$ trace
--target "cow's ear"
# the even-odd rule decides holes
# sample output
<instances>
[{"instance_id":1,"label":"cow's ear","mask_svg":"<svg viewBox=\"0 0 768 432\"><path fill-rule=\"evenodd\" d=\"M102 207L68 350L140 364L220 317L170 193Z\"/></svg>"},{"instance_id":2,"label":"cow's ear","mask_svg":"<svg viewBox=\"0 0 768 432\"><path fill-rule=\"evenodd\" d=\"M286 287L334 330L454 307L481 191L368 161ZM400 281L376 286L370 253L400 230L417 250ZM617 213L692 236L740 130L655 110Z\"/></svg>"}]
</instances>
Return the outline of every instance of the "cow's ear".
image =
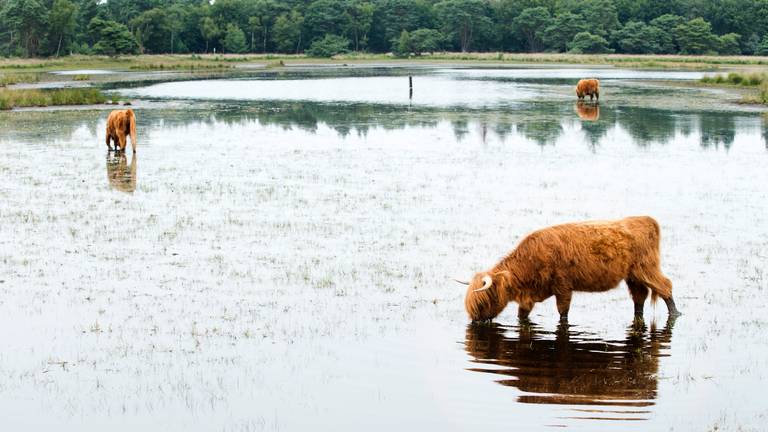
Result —
<instances>
[{"instance_id":1,"label":"cow's ear","mask_svg":"<svg viewBox=\"0 0 768 432\"><path fill-rule=\"evenodd\" d=\"M493 281L493 285L497 287L502 287L506 286L510 283L511 279L511 272L507 271L500 271L493 274L492 277Z\"/></svg>"}]
</instances>

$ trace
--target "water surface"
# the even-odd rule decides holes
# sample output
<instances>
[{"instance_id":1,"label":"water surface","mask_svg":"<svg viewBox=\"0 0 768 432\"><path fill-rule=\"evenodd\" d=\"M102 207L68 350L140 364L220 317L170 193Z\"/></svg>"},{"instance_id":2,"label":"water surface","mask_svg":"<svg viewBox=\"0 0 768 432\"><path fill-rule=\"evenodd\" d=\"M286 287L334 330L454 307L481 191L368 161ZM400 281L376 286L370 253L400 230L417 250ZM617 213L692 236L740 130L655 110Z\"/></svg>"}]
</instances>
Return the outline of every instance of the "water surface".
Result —
<instances>
[{"instance_id":1,"label":"water surface","mask_svg":"<svg viewBox=\"0 0 768 432\"><path fill-rule=\"evenodd\" d=\"M608 76L601 105L576 105L569 76L506 78L507 71L461 70L428 70L416 77L414 101L381 90L401 83L409 71L321 72L340 77L254 76L178 83L178 93L164 95L142 83L123 90L133 95L140 126L137 156L108 153L104 141L106 110L0 112L0 232L0 326L14 331L0 332L0 402L9 429L135 430L149 425L167 430L390 430L408 425L408 429L571 430L760 430L768 413L761 400L768 367L765 264L768 253L767 131L760 115L729 104L719 92L659 83L667 76ZM662 269L672 280L682 318L668 324L664 306L646 306L646 326L632 327L632 304L624 286L606 293L574 295L569 326L559 326L554 301L535 306L532 326L519 326L512 306L490 326L469 326L463 307L463 287L450 281L489 267L531 230L565 221L614 218L634 214L653 214L662 226ZM215 94L229 83L241 83L241 97ZM282 94L300 84L306 93ZM321 86L349 88L336 94Z\"/></svg>"}]
</instances>

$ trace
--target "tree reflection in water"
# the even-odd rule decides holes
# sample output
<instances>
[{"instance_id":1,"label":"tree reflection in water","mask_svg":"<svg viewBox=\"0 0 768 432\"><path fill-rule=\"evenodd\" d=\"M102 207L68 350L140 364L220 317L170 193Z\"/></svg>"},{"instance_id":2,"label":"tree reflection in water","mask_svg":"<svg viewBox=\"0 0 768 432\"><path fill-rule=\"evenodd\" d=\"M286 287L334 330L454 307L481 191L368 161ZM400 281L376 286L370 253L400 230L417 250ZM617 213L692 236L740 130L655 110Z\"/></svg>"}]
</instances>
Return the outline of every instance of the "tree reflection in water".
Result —
<instances>
[{"instance_id":1,"label":"tree reflection in water","mask_svg":"<svg viewBox=\"0 0 768 432\"><path fill-rule=\"evenodd\" d=\"M502 141L528 140L542 147L556 145L577 119L583 138L568 134L568 139L580 139L590 148L611 144L604 141L612 129L626 131L635 146L665 145L675 141L676 137L698 134L701 148L731 148L737 133L760 133L768 146L768 124L754 113L695 111L677 111L644 107L578 104L564 104L560 102L535 102L508 107L465 109L458 107L406 107L395 105L360 103L341 104L316 102L270 101L245 104L212 103L189 109L149 109L142 112L142 126L143 130L185 128L193 125L237 127L256 124L315 133L322 127L332 129L343 139L353 136L366 136L372 129L395 130L410 128L436 128L448 123L457 141L463 142L476 130L482 143L492 134ZM6 126L0 133L0 138L29 139L46 141L66 139L83 127L96 136L102 131L103 115L85 111L69 112L30 112L12 115L0 113L0 121ZM52 118L56 118L57 132L54 136L48 129Z\"/></svg>"}]
</instances>

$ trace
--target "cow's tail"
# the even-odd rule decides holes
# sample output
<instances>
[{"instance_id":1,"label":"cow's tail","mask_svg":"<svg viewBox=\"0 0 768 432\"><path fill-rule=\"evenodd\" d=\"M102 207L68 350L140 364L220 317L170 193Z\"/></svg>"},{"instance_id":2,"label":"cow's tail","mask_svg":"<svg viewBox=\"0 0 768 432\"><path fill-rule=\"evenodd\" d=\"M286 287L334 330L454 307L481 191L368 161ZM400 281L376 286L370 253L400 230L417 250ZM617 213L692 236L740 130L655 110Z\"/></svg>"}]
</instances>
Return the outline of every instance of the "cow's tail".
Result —
<instances>
[{"instance_id":1,"label":"cow's tail","mask_svg":"<svg viewBox=\"0 0 768 432\"><path fill-rule=\"evenodd\" d=\"M134 113L132 109L127 109L127 113L129 118L130 126L130 133L133 151L135 152L137 145L136 122L136 118Z\"/></svg>"},{"instance_id":2,"label":"cow's tail","mask_svg":"<svg viewBox=\"0 0 768 432\"><path fill-rule=\"evenodd\" d=\"M641 237L645 241L641 248L642 252L638 258L639 260L632 273L633 278L641 282L651 289L651 303L655 304L659 297L666 300L672 297L672 282L661 272L660 261L660 239L661 235L660 228L656 220L650 217L642 217L641 219L646 228L645 235Z\"/></svg>"}]
</instances>

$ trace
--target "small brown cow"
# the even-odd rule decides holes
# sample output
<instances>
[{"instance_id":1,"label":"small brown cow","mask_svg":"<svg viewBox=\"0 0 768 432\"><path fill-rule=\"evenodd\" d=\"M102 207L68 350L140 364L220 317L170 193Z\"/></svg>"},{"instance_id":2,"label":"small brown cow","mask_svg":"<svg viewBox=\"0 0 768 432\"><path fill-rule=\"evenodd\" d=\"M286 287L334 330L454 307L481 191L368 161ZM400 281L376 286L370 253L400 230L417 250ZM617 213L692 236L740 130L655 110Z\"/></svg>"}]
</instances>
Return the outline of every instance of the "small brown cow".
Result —
<instances>
[{"instance_id":1,"label":"small brown cow","mask_svg":"<svg viewBox=\"0 0 768 432\"><path fill-rule=\"evenodd\" d=\"M124 151L127 146L126 135L130 135L133 153L136 153L137 140L136 129L136 118L132 109L115 110L110 113L107 120L106 135L106 141L107 147L111 150L110 140L114 143L115 149Z\"/></svg>"},{"instance_id":2,"label":"small brown cow","mask_svg":"<svg viewBox=\"0 0 768 432\"><path fill-rule=\"evenodd\" d=\"M483 321L496 318L512 300L518 304L518 317L525 320L535 304L554 295L561 320L567 320L573 291L598 292L610 290L625 280L634 303L636 318L642 319L644 303L650 290L653 302L659 296L665 301L671 318L679 315L672 296L672 283L661 273L659 252L660 232L658 223L649 216L637 216L614 221L593 221L558 225L538 230L526 236L514 250L488 271L477 273L468 285L465 301L466 310L473 321Z\"/></svg>"},{"instance_id":3,"label":"small brown cow","mask_svg":"<svg viewBox=\"0 0 768 432\"><path fill-rule=\"evenodd\" d=\"M591 102L594 98L599 101L599 81L596 79L581 79L578 83L576 87L576 93L579 100L583 100L585 96L589 96Z\"/></svg>"}]
</instances>

